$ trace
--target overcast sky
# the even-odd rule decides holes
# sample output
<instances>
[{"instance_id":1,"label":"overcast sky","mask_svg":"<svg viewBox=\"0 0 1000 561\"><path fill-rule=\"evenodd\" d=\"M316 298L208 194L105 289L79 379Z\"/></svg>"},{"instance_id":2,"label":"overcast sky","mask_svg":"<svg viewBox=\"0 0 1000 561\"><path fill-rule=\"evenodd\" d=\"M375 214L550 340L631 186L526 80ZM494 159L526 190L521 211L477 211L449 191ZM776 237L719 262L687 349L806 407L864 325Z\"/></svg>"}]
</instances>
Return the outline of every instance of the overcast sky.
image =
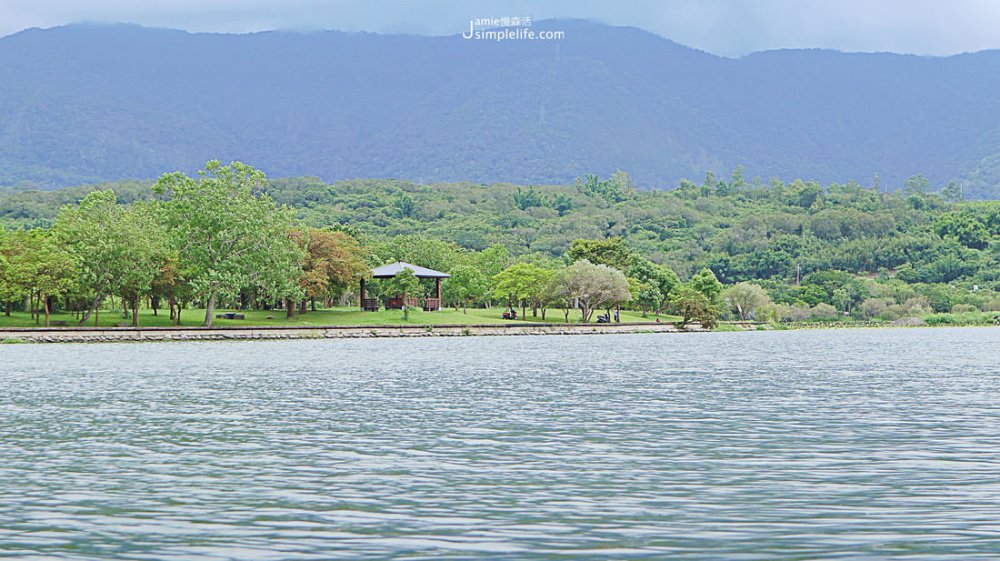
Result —
<instances>
[{"instance_id":1,"label":"overcast sky","mask_svg":"<svg viewBox=\"0 0 1000 561\"><path fill-rule=\"evenodd\" d=\"M689 46L725 56L738 56L754 51L779 48L820 47L851 51L883 51L937 55L1000 48L1000 0L489 0L469 1L457 0L0 0L0 37L31 27L49 27L75 22L125 22L198 31L243 32L276 29L306 30L321 29L359 30L441 35L456 34L468 28L470 17L532 16L535 20L553 18L585 18L612 24L640 27Z\"/></svg>"}]
</instances>

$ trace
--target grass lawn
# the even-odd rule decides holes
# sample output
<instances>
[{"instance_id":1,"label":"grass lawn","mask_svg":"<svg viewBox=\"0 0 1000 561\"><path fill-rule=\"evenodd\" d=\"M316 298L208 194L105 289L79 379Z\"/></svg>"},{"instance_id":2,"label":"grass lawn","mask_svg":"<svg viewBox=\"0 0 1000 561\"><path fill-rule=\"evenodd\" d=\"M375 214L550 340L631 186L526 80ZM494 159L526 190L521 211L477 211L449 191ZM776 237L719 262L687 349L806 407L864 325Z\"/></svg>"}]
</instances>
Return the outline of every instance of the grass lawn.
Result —
<instances>
[{"instance_id":1,"label":"grass lawn","mask_svg":"<svg viewBox=\"0 0 1000 561\"><path fill-rule=\"evenodd\" d=\"M466 313L448 308L438 312L410 311L409 321L404 321L402 310L384 310L377 312L364 312L352 307L319 310L296 316L292 319L286 319L284 310L260 311L237 311L246 315L246 320L232 320L216 319L214 325L219 326L248 326L403 325L484 324L513 323L500 318L503 308L481 309L468 309ZM140 310L140 325L144 327L161 326L171 326L169 316L162 309L157 317L153 315L151 310ZM25 312L14 312L9 318L0 314L0 327L35 327L35 323ZM182 312L182 326L200 326L204 318L205 309L187 309ZM130 321L119 313L102 311L100 318L100 327L114 327L120 323ZM644 318L638 312L622 311L620 315L622 323L647 322L656 320L654 315ZM549 309L546 314L546 323L560 323L564 321L564 315L560 309ZM50 317L54 321L65 321L67 326L76 326L77 321L72 314L55 313ZM662 315L660 319L664 322L679 321L679 317ZM579 322L579 310L570 313L570 322ZM532 318L529 308L526 322L542 322L541 318ZM93 315L86 326L94 327ZM599 311L594 313L591 323L595 322ZM44 325L43 316L38 325ZM217 310L218 314L230 310Z\"/></svg>"}]
</instances>

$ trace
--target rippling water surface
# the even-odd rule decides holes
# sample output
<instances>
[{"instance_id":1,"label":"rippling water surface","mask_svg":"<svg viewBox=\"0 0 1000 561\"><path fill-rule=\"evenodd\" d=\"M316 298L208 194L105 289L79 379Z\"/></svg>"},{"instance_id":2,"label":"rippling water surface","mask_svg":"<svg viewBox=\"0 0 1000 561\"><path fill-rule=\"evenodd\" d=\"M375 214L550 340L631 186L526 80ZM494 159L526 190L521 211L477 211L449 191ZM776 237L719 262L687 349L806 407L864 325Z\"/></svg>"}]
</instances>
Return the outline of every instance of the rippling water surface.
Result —
<instances>
[{"instance_id":1,"label":"rippling water surface","mask_svg":"<svg viewBox=\"0 0 1000 561\"><path fill-rule=\"evenodd\" d=\"M985 328L550 337L445 338L282 342L0 346L0 557L78 559L594 559L621 558L719 559L998 559L1000 551L1000 329Z\"/></svg>"}]
</instances>

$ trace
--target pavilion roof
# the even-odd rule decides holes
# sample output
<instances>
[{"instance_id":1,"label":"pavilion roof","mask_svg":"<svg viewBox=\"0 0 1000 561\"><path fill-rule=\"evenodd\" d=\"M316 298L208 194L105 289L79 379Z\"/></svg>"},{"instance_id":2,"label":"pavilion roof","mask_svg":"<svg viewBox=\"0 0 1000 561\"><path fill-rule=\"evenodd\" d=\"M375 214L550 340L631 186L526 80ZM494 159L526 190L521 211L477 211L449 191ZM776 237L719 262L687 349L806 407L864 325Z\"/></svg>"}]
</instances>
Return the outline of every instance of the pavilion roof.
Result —
<instances>
[{"instance_id":1,"label":"pavilion roof","mask_svg":"<svg viewBox=\"0 0 1000 561\"><path fill-rule=\"evenodd\" d=\"M394 277L404 269L410 269L417 278L450 278L449 274L399 261L398 262L387 264L376 268L372 270L372 278L390 278Z\"/></svg>"}]
</instances>

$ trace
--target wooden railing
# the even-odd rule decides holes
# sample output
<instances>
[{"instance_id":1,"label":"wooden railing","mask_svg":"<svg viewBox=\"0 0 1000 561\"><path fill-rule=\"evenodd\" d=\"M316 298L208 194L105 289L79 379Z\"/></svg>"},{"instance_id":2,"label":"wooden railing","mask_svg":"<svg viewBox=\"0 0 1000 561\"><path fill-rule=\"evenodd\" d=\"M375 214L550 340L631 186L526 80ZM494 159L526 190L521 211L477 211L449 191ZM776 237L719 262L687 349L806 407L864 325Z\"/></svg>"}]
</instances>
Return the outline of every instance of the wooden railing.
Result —
<instances>
[{"instance_id":1,"label":"wooden railing","mask_svg":"<svg viewBox=\"0 0 1000 561\"><path fill-rule=\"evenodd\" d=\"M388 299L386 303L386 309L402 309L403 305L403 298L399 297L394 297ZM420 308L420 298L406 298L407 306L409 307L416 308Z\"/></svg>"}]
</instances>

